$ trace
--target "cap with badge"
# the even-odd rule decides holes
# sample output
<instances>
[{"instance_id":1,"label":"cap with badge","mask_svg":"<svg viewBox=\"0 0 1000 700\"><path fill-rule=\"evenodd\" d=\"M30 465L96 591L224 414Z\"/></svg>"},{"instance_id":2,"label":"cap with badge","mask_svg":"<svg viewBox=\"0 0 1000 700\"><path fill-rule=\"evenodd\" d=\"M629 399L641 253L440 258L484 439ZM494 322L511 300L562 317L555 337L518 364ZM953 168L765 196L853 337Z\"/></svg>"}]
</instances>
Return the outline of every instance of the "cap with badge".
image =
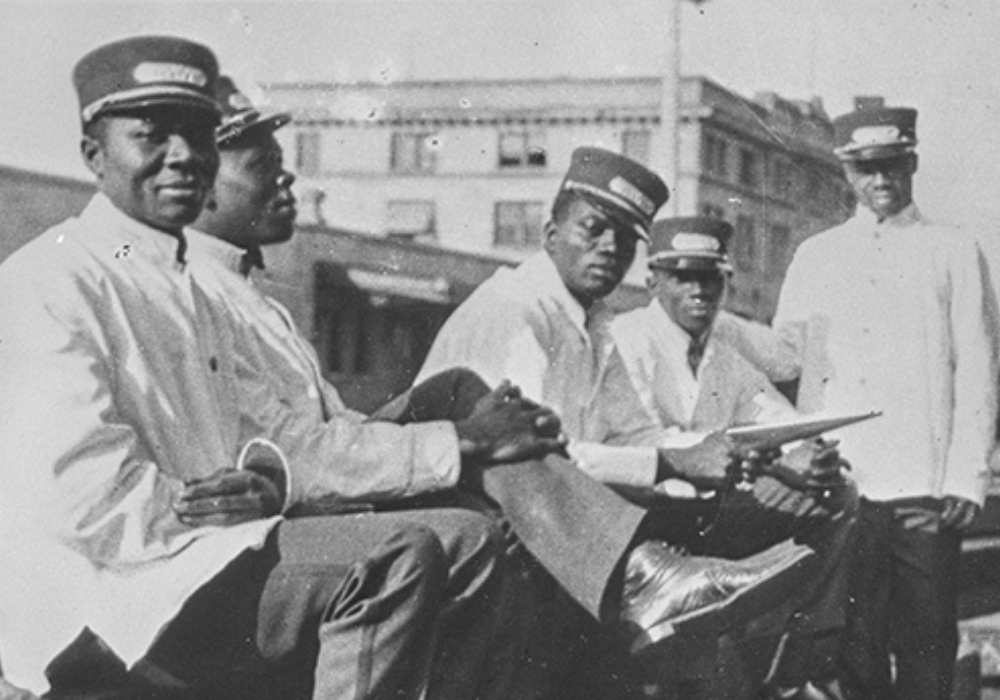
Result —
<instances>
[{"instance_id":1,"label":"cap with badge","mask_svg":"<svg viewBox=\"0 0 1000 700\"><path fill-rule=\"evenodd\" d=\"M834 152L842 161L871 160L890 158L912 152L917 143L916 132L917 110L910 108L880 106L860 109L833 119L835 142Z\"/></svg>"},{"instance_id":2,"label":"cap with badge","mask_svg":"<svg viewBox=\"0 0 1000 700\"><path fill-rule=\"evenodd\" d=\"M82 123L87 124L102 114L122 112L156 105L184 105L219 113L215 97L218 63L212 51L203 45L181 38L166 36L137 36L106 44L93 50L80 59L73 71L73 81L78 95Z\"/></svg>"},{"instance_id":3,"label":"cap with badge","mask_svg":"<svg viewBox=\"0 0 1000 700\"><path fill-rule=\"evenodd\" d=\"M580 147L573 152L570 166L560 188L560 192L573 192L582 196L609 216L630 226L639 238L648 241L648 231L656 212L668 200L669 194L667 187L660 177L641 164L617 153L594 147Z\"/></svg>"},{"instance_id":4,"label":"cap with badge","mask_svg":"<svg viewBox=\"0 0 1000 700\"><path fill-rule=\"evenodd\" d=\"M216 99L222 111L222 121L216 132L217 143L221 149L241 136L262 129L273 132L291 121L291 115L287 113L277 113L265 114L258 110L249 99L237 87L230 77L223 75L217 80Z\"/></svg>"},{"instance_id":5,"label":"cap with badge","mask_svg":"<svg viewBox=\"0 0 1000 700\"><path fill-rule=\"evenodd\" d=\"M678 217L654 221L650 234L648 265L651 269L682 270L713 270L731 272L732 268L727 255L728 244L734 230L727 221L712 217Z\"/></svg>"}]
</instances>

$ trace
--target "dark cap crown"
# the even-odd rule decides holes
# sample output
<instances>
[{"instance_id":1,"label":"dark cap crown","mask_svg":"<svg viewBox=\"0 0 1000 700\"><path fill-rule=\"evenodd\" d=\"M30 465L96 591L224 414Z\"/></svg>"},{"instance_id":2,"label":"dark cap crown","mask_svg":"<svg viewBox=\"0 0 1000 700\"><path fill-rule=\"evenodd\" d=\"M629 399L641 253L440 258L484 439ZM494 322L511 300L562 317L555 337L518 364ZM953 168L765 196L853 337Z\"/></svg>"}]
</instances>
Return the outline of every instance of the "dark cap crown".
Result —
<instances>
[{"instance_id":1,"label":"dark cap crown","mask_svg":"<svg viewBox=\"0 0 1000 700\"><path fill-rule=\"evenodd\" d=\"M911 108L893 107L874 107L855 111L838 117L833 120L835 132L835 144L834 153L842 160L869 160L893 157L912 151L917 144L916 131L917 110Z\"/></svg>"},{"instance_id":2,"label":"dark cap crown","mask_svg":"<svg viewBox=\"0 0 1000 700\"><path fill-rule=\"evenodd\" d=\"M222 112L222 120L216 132L218 147L224 147L246 133L264 129L273 132L291 121L291 115L287 113L262 114L238 88L229 76L223 75L217 80L216 99Z\"/></svg>"},{"instance_id":3,"label":"dark cap crown","mask_svg":"<svg viewBox=\"0 0 1000 700\"><path fill-rule=\"evenodd\" d=\"M140 36L125 39L100 46L84 56L73 69L73 80L78 96L82 121L85 125L101 114L161 104L180 104L218 112L215 100L215 85L218 75L218 63L212 51L203 45L181 38L165 36Z\"/></svg>"},{"instance_id":4,"label":"dark cap crown","mask_svg":"<svg viewBox=\"0 0 1000 700\"><path fill-rule=\"evenodd\" d=\"M570 166L560 187L560 191L574 192L586 198L607 213L632 227L640 238L648 241L648 230L657 211L668 200L669 194L667 187L660 177L644 166L618 153L594 147L580 147L573 152Z\"/></svg>"},{"instance_id":5,"label":"dark cap crown","mask_svg":"<svg viewBox=\"0 0 1000 700\"><path fill-rule=\"evenodd\" d=\"M728 222L714 217L678 217L654 221L650 234L650 241L648 263L650 268L673 269L717 269L727 271L731 270L727 255L729 241L733 233L733 228Z\"/></svg>"}]
</instances>

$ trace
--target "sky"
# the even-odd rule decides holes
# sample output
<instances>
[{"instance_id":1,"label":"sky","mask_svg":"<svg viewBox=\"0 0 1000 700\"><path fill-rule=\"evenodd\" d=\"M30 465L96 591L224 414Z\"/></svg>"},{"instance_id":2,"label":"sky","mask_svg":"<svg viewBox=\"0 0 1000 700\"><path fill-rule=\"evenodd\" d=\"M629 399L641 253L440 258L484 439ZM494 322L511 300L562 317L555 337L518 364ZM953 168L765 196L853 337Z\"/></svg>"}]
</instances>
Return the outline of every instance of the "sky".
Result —
<instances>
[{"instance_id":1,"label":"sky","mask_svg":"<svg viewBox=\"0 0 1000 700\"><path fill-rule=\"evenodd\" d=\"M213 47L223 68L254 96L253 84L278 80L377 80L651 75L664 72L669 0L260 0L251 3L214 0L131 0L127 2L32 0L0 0L0 164L87 178L78 155L77 105L69 74L79 57L101 43L137 33L168 33L189 37ZM681 2L681 73L704 75L745 96L769 89L793 100L821 96L831 117L849 110L858 95L883 95L890 104L919 108L920 167L914 195L924 211L934 217L988 224L1000 218L1000 1L986 0L708 0L702 3Z\"/></svg>"}]
</instances>

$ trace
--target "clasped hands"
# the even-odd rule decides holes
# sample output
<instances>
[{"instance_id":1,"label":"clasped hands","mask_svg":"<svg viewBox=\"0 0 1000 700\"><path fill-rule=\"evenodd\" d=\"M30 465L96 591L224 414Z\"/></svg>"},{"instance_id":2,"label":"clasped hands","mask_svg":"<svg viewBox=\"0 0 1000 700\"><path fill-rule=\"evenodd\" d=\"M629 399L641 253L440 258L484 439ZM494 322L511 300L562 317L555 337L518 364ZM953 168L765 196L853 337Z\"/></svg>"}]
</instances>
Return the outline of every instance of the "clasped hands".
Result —
<instances>
[{"instance_id":1,"label":"clasped hands","mask_svg":"<svg viewBox=\"0 0 1000 700\"><path fill-rule=\"evenodd\" d=\"M553 411L524 397L518 387L505 380L492 391L477 401L470 416L455 423L463 467L515 462L542 457L549 454L564 454L568 440L561 430L561 421Z\"/></svg>"},{"instance_id":2,"label":"clasped hands","mask_svg":"<svg viewBox=\"0 0 1000 700\"><path fill-rule=\"evenodd\" d=\"M659 481L669 477L686 480L700 490L716 490L736 484L751 483L760 476L770 476L797 490L816 493L823 493L844 483L844 471L851 467L839 454L836 441L828 441L818 438L802 442L786 452L779 450L758 450L739 445L722 430L710 434L698 444L685 448L659 448Z\"/></svg>"}]
</instances>

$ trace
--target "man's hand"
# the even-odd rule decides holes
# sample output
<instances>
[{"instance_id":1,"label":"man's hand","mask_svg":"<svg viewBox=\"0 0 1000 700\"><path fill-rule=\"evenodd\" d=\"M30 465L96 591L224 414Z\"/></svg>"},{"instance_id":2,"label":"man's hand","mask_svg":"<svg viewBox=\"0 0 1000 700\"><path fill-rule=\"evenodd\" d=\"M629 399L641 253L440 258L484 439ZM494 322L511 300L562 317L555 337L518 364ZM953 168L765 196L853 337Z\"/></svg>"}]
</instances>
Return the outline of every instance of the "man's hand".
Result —
<instances>
[{"instance_id":1,"label":"man's hand","mask_svg":"<svg viewBox=\"0 0 1000 700\"><path fill-rule=\"evenodd\" d=\"M193 527L210 526L227 526L276 515L281 512L283 498L278 484L263 474L248 468L240 470L223 468L206 478L189 482L174 504L174 511L182 522Z\"/></svg>"},{"instance_id":2,"label":"man's hand","mask_svg":"<svg viewBox=\"0 0 1000 700\"><path fill-rule=\"evenodd\" d=\"M730 468L739 457L735 443L721 430L708 435L698 444L685 448L658 448L657 483L670 479L681 479L687 481L700 490L713 490L725 486L728 480Z\"/></svg>"},{"instance_id":3,"label":"man's hand","mask_svg":"<svg viewBox=\"0 0 1000 700\"><path fill-rule=\"evenodd\" d=\"M567 440L561 432L561 421L552 411L522 397L519 389L505 380L493 391L478 401L469 417L455 423L464 466L471 466L520 461L544 456L551 453L564 453Z\"/></svg>"},{"instance_id":4,"label":"man's hand","mask_svg":"<svg viewBox=\"0 0 1000 700\"><path fill-rule=\"evenodd\" d=\"M774 477L789 487L802 491L825 491L845 484L844 472L850 468L849 463L840 456L836 441L828 441L818 438L800 444L771 461L763 462L759 465L759 474Z\"/></svg>"},{"instance_id":5,"label":"man's hand","mask_svg":"<svg viewBox=\"0 0 1000 700\"><path fill-rule=\"evenodd\" d=\"M947 495L942 498L942 509L940 517L942 526L960 532L969 527L981 509L979 505L972 501L954 495Z\"/></svg>"}]
</instances>

